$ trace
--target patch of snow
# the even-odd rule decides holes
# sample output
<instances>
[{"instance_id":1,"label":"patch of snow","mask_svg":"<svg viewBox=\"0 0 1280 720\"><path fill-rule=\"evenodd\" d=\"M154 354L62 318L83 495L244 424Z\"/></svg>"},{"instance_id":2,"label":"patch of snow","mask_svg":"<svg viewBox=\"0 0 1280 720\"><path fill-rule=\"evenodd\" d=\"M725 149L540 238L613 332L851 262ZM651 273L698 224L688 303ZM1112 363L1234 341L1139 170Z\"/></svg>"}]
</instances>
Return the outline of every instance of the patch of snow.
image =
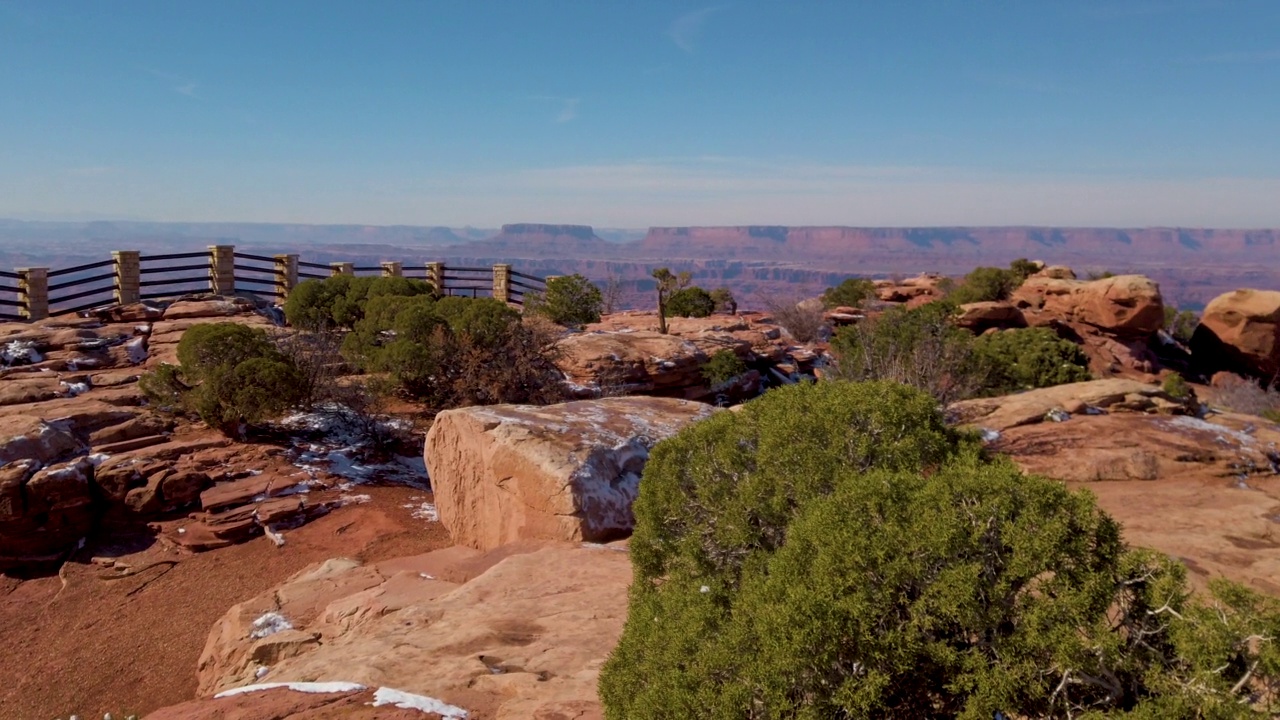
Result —
<instances>
[{"instance_id":1,"label":"patch of snow","mask_svg":"<svg viewBox=\"0 0 1280 720\"><path fill-rule=\"evenodd\" d=\"M1071 416L1068 412L1060 408L1052 408L1045 416L1045 420L1047 421L1060 423L1068 421Z\"/></svg>"},{"instance_id":2,"label":"patch of snow","mask_svg":"<svg viewBox=\"0 0 1280 720\"><path fill-rule=\"evenodd\" d=\"M264 535L274 543L276 547L283 547L286 542L283 534L275 531L269 525L263 525Z\"/></svg>"},{"instance_id":3,"label":"patch of snow","mask_svg":"<svg viewBox=\"0 0 1280 720\"><path fill-rule=\"evenodd\" d=\"M424 502L420 504L404 504L403 507L412 509L411 517L415 519L424 520L428 522L439 522L439 517L438 510L434 504L429 502Z\"/></svg>"},{"instance_id":4,"label":"patch of snow","mask_svg":"<svg viewBox=\"0 0 1280 720\"><path fill-rule=\"evenodd\" d=\"M10 366L15 365L36 364L41 362L45 359L36 349L35 342L15 340L7 344L0 352L0 356L6 365Z\"/></svg>"},{"instance_id":5,"label":"patch of snow","mask_svg":"<svg viewBox=\"0 0 1280 720\"><path fill-rule=\"evenodd\" d=\"M371 496L367 494L344 494L339 499L342 506L353 504L363 504L371 501Z\"/></svg>"},{"instance_id":6,"label":"patch of snow","mask_svg":"<svg viewBox=\"0 0 1280 720\"><path fill-rule=\"evenodd\" d=\"M1216 440L1226 445L1228 437L1241 444L1248 445L1254 443L1255 439L1247 433L1233 430L1223 425L1190 416L1178 416L1166 421L1169 425L1216 434Z\"/></svg>"},{"instance_id":7,"label":"patch of snow","mask_svg":"<svg viewBox=\"0 0 1280 720\"><path fill-rule=\"evenodd\" d=\"M268 612L253 621L250 636L251 639L261 639L280 632L293 629L292 624L283 616L276 612Z\"/></svg>"},{"instance_id":8,"label":"patch of snow","mask_svg":"<svg viewBox=\"0 0 1280 720\"><path fill-rule=\"evenodd\" d=\"M260 679L269 673L270 669L268 666L259 666L255 671L255 679Z\"/></svg>"},{"instance_id":9,"label":"patch of snow","mask_svg":"<svg viewBox=\"0 0 1280 720\"><path fill-rule=\"evenodd\" d=\"M423 572L418 574L422 579L432 580L436 580L435 576L434 576L427 573Z\"/></svg>"},{"instance_id":10,"label":"patch of snow","mask_svg":"<svg viewBox=\"0 0 1280 720\"><path fill-rule=\"evenodd\" d=\"M985 443L995 442L1001 438L1001 433L995 430L982 428L980 433L982 441Z\"/></svg>"},{"instance_id":11,"label":"patch of snow","mask_svg":"<svg viewBox=\"0 0 1280 720\"><path fill-rule=\"evenodd\" d=\"M105 453L95 453L87 456L87 459L93 467L98 467L112 457Z\"/></svg>"},{"instance_id":12,"label":"patch of snow","mask_svg":"<svg viewBox=\"0 0 1280 720\"><path fill-rule=\"evenodd\" d=\"M151 331L151 327L148 323L143 325L138 325L134 327L134 331L138 333L145 334L149 334Z\"/></svg>"},{"instance_id":13,"label":"patch of snow","mask_svg":"<svg viewBox=\"0 0 1280 720\"><path fill-rule=\"evenodd\" d=\"M145 362L149 356L145 336L138 336L126 342L125 346L129 362L135 365L139 365Z\"/></svg>"},{"instance_id":14,"label":"patch of snow","mask_svg":"<svg viewBox=\"0 0 1280 720\"><path fill-rule=\"evenodd\" d=\"M360 692L366 690L365 686L356 683L346 682L282 682L280 683L268 683L249 685L224 691L214 695L215 699L275 689L288 689L296 692L322 694Z\"/></svg>"},{"instance_id":15,"label":"patch of snow","mask_svg":"<svg viewBox=\"0 0 1280 720\"><path fill-rule=\"evenodd\" d=\"M447 720L464 720L469 717L469 713L464 709L450 705L431 697L413 694L381 686L375 693L372 706L376 707L390 705L403 709L415 709L425 713L434 713Z\"/></svg>"},{"instance_id":16,"label":"patch of snow","mask_svg":"<svg viewBox=\"0 0 1280 720\"><path fill-rule=\"evenodd\" d=\"M87 392L91 389L88 384L83 382L75 383L60 382L65 397L75 397Z\"/></svg>"},{"instance_id":17,"label":"patch of snow","mask_svg":"<svg viewBox=\"0 0 1280 720\"><path fill-rule=\"evenodd\" d=\"M186 528L177 528L177 533L181 534L185 534L186 532Z\"/></svg>"}]
</instances>

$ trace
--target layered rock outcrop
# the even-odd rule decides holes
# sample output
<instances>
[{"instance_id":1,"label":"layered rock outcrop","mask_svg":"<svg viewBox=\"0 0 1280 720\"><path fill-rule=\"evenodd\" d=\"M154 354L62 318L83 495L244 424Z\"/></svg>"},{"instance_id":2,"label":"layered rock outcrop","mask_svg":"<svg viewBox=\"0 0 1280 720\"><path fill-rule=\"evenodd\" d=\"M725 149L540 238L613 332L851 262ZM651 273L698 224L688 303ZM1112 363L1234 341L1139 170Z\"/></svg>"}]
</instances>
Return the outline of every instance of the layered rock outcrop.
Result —
<instances>
[{"instance_id":1,"label":"layered rock outcrop","mask_svg":"<svg viewBox=\"0 0 1280 720\"><path fill-rule=\"evenodd\" d=\"M790 352L779 327L767 316L754 314L740 316L716 315L705 318L669 318L668 334L659 333L656 313L618 313L587 327L584 332L571 334L559 341L557 363L575 395L582 398L627 394L645 394L708 401L720 393L739 399L753 397L760 390L761 378L758 371L745 373L729 387L713 388L702 374L702 369L711 356L720 351L731 351L746 363L767 366L785 363Z\"/></svg>"},{"instance_id":2,"label":"layered rock outcrop","mask_svg":"<svg viewBox=\"0 0 1280 720\"><path fill-rule=\"evenodd\" d=\"M424 454L440 518L457 544L489 550L510 542L531 540L604 541L628 535L634 524L631 506L636 497L643 468L653 444L714 411L710 406L676 399L645 397L628 397L581 401L543 407L504 405L455 409L438 414L426 438Z\"/></svg>"},{"instance_id":3,"label":"layered rock outcrop","mask_svg":"<svg viewBox=\"0 0 1280 720\"><path fill-rule=\"evenodd\" d=\"M1193 355L1197 363L1208 373L1224 370L1238 372L1270 380L1280 373L1280 292L1246 289L1220 295L1207 305L1191 341Z\"/></svg>"},{"instance_id":4,"label":"layered rock outcrop","mask_svg":"<svg viewBox=\"0 0 1280 720\"><path fill-rule=\"evenodd\" d=\"M1060 335L1081 345L1090 360L1090 368L1098 377L1125 376L1148 380L1159 368L1158 358L1151 349L1164 323L1163 300L1158 286L1147 277L1136 275L1122 275L1091 281L1069 279L1069 268L1049 268L1029 278L1012 294L1011 301L1021 311L1028 325L1053 327Z\"/></svg>"}]
</instances>

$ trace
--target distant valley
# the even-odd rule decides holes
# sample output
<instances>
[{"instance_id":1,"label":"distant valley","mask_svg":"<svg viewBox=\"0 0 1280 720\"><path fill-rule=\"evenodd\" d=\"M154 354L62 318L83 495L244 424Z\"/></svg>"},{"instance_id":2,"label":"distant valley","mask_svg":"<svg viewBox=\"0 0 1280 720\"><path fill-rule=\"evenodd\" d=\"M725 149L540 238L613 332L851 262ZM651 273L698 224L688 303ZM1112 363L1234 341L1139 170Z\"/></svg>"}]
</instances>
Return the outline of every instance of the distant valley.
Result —
<instances>
[{"instance_id":1,"label":"distant valley","mask_svg":"<svg viewBox=\"0 0 1280 720\"><path fill-rule=\"evenodd\" d=\"M520 223L499 228L238 223L46 222L0 220L0 268L72 265L102 259L112 249L134 249L152 253L198 249L211 244L233 244L258 253L296 252L315 262L346 261L369 264L391 259L412 263L435 261L470 265L512 261L523 271L545 275L579 272L597 281L617 279L626 305L647 302L649 269L661 265L692 272L701 285L731 287L745 306L759 305L765 295L809 295L852 274L879 277L934 271L958 276L978 265L1003 265L1019 256L1072 266L1079 272L1141 272L1158 281L1169 302L1195 308L1222 292L1242 286L1280 290L1280 229L1237 230L1173 228L1132 229L1017 227L885 228L772 226L656 227L645 229L598 229L583 225Z\"/></svg>"}]
</instances>

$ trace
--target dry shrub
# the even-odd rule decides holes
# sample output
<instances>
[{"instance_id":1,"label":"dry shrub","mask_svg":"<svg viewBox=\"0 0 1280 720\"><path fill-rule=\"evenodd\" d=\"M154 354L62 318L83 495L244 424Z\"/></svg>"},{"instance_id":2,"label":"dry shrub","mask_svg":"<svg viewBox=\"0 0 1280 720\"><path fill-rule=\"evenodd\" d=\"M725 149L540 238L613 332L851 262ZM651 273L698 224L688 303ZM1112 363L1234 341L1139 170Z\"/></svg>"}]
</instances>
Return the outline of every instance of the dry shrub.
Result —
<instances>
[{"instance_id":1,"label":"dry shrub","mask_svg":"<svg viewBox=\"0 0 1280 720\"><path fill-rule=\"evenodd\" d=\"M797 343L809 343L821 339L826 329L823 303L816 299L802 299L794 297L766 296L763 300L763 304L776 321Z\"/></svg>"},{"instance_id":2,"label":"dry shrub","mask_svg":"<svg viewBox=\"0 0 1280 720\"><path fill-rule=\"evenodd\" d=\"M1274 386L1265 387L1257 382L1232 374L1224 374L1215 380L1216 396L1216 405L1233 412L1264 417L1273 421L1280 422L1280 392Z\"/></svg>"}]
</instances>

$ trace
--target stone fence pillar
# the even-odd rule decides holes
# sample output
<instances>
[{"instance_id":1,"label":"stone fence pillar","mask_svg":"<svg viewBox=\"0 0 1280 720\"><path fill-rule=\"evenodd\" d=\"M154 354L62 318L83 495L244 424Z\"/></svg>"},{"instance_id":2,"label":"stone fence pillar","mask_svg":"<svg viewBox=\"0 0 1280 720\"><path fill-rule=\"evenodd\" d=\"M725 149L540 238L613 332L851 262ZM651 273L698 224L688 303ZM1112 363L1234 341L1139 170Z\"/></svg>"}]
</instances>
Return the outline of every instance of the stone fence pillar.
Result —
<instances>
[{"instance_id":1,"label":"stone fence pillar","mask_svg":"<svg viewBox=\"0 0 1280 720\"><path fill-rule=\"evenodd\" d=\"M330 264L331 272L331 276L348 275L354 275L354 263L350 262L334 262Z\"/></svg>"},{"instance_id":2,"label":"stone fence pillar","mask_svg":"<svg viewBox=\"0 0 1280 720\"><path fill-rule=\"evenodd\" d=\"M115 263L115 286L114 290L115 302L122 305L136 303L141 300L141 280L140 251L113 251L113 256Z\"/></svg>"},{"instance_id":3,"label":"stone fence pillar","mask_svg":"<svg viewBox=\"0 0 1280 720\"><path fill-rule=\"evenodd\" d=\"M20 275L18 300L21 304L19 314L30 321L42 320L49 316L48 278L49 268L39 267L16 269Z\"/></svg>"},{"instance_id":4,"label":"stone fence pillar","mask_svg":"<svg viewBox=\"0 0 1280 720\"><path fill-rule=\"evenodd\" d=\"M443 262L430 262L426 264L427 272L427 279L433 286L436 295L444 295L444 277L445 267Z\"/></svg>"},{"instance_id":5,"label":"stone fence pillar","mask_svg":"<svg viewBox=\"0 0 1280 720\"><path fill-rule=\"evenodd\" d=\"M299 254L278 254L273 256L275 273L275 292L279 302L283 303L290 293L298 285L298 270Z\"/></svg>"},{"instance_id":6,"label":"stone fence pillar","mask_svg":"<svg viewBox=\"0 0 1280 720\"><path fill-rule=\"evenodd\" d=\"M512 266L509 264L495 264L493 267L493 287L492 294L493 298L502 302L506 303L510 301L511 279Z\"/></svg>"},{"instance_id":7,"label":"stone fence pillar","mask_svg":"<svg viewBox=\"0 0 1280 720\"><path fill-rule=\"evenodd\" d=\"M213 294L223 296L235 296L235 269L234 246L226 245L209 246L210 258L210 290Z\"/></svg>"},{"instance_id":8,"label":"stone fence pillar","mask_svg":"<svg viewBox=\"0 0 1280 720\"><path fill-rule=\"evenodd\" d=\"M382 277L403 277L403 268L401 262L386 261L381 263L381 271Z\"/></svg>"}]
</instances>

